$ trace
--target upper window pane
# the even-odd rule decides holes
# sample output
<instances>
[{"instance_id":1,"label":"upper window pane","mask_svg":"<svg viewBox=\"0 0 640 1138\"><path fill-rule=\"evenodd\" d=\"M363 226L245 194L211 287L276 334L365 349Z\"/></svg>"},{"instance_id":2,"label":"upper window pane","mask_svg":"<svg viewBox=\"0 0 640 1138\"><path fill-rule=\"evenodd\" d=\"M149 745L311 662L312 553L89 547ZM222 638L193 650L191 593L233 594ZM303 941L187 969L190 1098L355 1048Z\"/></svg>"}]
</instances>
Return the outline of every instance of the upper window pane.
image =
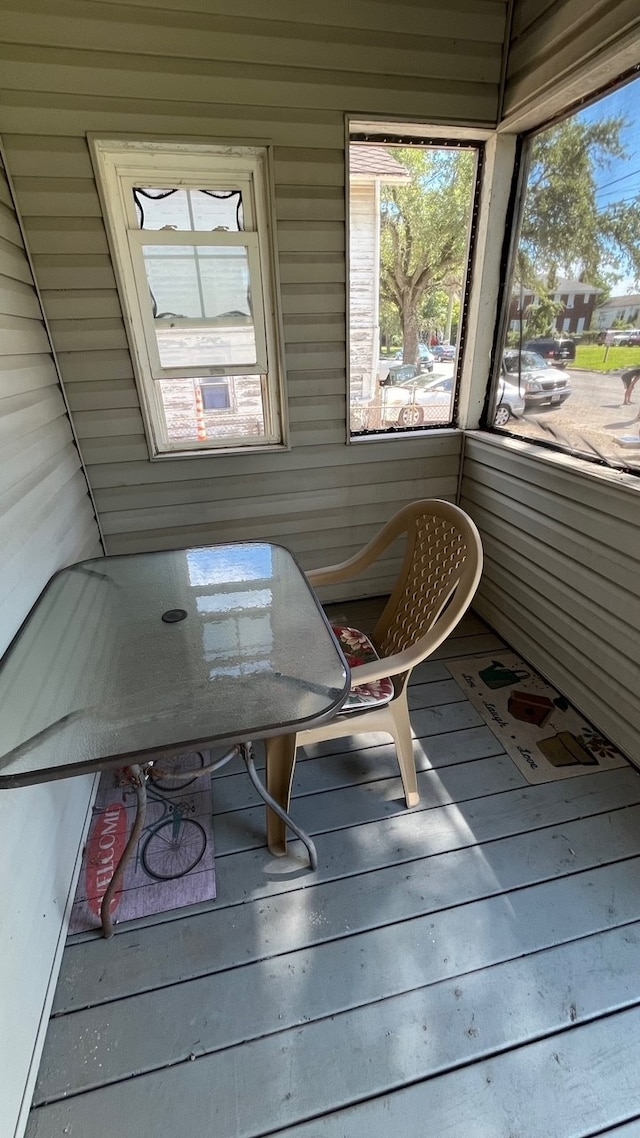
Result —
<instances>
[{"instance_id":1,"label":"upper window pane","mask_svg":"<svg viewBox=\"0 0 640 1138\"><path fill-rule=\"evenodd\" d=\"M350 190L350 434L389 433L449 425L454 419L457 368L464 314L478 164L478 146L453 142L391 141L395 124L379 124L385 140L359 133L358 124L353 122L349 158Z\"/></svg>"},{"instance_id":2,"label":"upper window pane","mask_svg":"<svg viewBox=\"0 0 640 1138\"><path fill-rule=\"evenodd\" d=\"M635 79L531 138L518 241L516 245L494 407L495 423L502 430L616 466L640 468L640 441L637 407L640 385L640 79Z\"/></svg>"},{"instance_id":3,"label":"upper window pane","mask_svg":"<svg viewBox=\"0 0 640 1138\"><path fill-rule=\"evenodd\" d=\"M190 231L204 231L221 230L237 232L244 230L244 219L242 191L238 189L215 191L211 190L147 188L135 187L132 190L139 227L145 229L168 229Z\"/></svg>"}]
</instances>

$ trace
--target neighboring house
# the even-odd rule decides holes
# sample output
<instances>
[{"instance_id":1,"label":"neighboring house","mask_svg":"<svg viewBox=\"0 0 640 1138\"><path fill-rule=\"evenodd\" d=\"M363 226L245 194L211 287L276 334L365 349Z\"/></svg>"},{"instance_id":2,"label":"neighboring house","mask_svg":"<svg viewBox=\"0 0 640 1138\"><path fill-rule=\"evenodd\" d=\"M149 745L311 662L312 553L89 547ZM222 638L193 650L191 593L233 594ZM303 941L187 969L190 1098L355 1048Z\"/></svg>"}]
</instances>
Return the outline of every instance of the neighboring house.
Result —
<instances>
[{"instance_id":1,"label":"neighboring house","mask_svg":"<svg viewBox=\"0 0 640 1138\"><path fill-rule=\"evenodd\" d=\"M640 320L640 292L623 296L615 296L597 306L593 315L593 329L607 329L615 326L630 325L637 326Z\"/></svg>"},{"instance_id":2,"label":"neighboring house","mask_svg":"<svg viewBox=\"0 0 640 1138\"><path fill-rule=\"evenodd\" d=\"M576 280L560 278L552 299L563 306L556 316L555 326L558 331L573 334L579 334L590 329L599 292L595 286ZM509 326L511 331L518 331L521 319L526 322L527 310L538 302L538 297L530 291L525 291L521 296L516 292L512 298L509 316Z\"/></svg>"},{"instance_id":3,"label":"neighboring house","mask_svg":"<svg viewBox=\"0 0 640 1138\"><path fill-rule=\"evenodd\" d=\"M379 303L380 257L380 191L383 184L402 184L410 181L410 174L384 147L352 144L349 171L350 181L350 376L352 393L368 400L375 392L377 377L377 363L380 353Z\"/></svg>"}]
</instances>

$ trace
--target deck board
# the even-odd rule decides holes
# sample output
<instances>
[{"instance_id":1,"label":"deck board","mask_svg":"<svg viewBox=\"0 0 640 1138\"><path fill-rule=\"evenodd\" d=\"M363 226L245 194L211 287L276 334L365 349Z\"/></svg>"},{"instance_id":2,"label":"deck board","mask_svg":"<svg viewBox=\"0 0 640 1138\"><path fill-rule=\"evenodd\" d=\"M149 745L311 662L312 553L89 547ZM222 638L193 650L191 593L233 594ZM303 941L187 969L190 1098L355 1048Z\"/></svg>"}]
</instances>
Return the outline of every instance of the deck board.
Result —
<instances>
[{"instance_id":1,"label":"deck board","mask_svg":"<svg viewBox=\"0 0 640 1138\"><path fill-rule=\"evenodd\" d=\"M640 1057L640 992L636 982L640 929L640 774L631 767L530 786L448 675L444 659L494 651L502 643L473 615L434 659L415 670L410 698L421 802L406 811L393 750L383 736L370 735L314 747L296 766L293 812L315 837L319 868L309 873L298 842L291 842L289 859L271 858L264 845L264 811L239 763L230 764L214 778L214 825L218 890L215 901L124 925L110 943L89 934L69 939L60 976L27 1133L32 1138L76 1133L88 1138L205 1133L221 1138L383 1138L396 1131L407 1138L549 1138L640 1135L637 1071ZM376 603L368 601L364 617L375 619Z\"/></svg>"}]
</instances>

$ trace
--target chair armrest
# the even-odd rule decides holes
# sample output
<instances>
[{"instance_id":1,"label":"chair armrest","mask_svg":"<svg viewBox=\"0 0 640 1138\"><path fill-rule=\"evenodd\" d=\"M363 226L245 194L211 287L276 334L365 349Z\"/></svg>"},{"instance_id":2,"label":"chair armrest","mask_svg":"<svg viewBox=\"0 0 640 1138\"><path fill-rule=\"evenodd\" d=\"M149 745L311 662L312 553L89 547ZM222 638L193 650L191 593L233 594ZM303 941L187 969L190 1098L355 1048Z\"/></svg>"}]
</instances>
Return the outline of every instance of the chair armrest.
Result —
<instances>
[{"instance_id":1,"label":"chair armrest","mask_svg":"<svg viewBox=\"0 0 640 1138\"><path fill-rule=\"evenodd\" d=\"M306 572L307 579L313 587L343 582L357 576L377 560L388 546L396 540L398 534L392 520L387 526L358 552L344 562L331 566L308 570Z\"/></svg>"}]
</instances>

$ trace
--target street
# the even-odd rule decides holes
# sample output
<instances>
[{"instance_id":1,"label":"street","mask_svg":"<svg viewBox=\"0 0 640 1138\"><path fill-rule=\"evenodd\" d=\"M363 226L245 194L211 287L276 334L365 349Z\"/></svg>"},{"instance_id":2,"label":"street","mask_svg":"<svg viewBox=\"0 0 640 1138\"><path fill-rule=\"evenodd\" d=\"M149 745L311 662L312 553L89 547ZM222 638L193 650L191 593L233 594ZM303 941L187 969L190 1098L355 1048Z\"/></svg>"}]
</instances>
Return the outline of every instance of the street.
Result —
<instances>
[{"instance_id":1,"label":"street","mask_svg":"<svg viewBox=\"0 0 640 1138\"><path fill-rule=\"evenodd\" d=\"M525 420L516 426L517 433L533 438L547 438L586 453L593 453L594 449L606 457L620 462L633 461L632 454L640 455L640 423L638 419L640 407L640 384L630 406L623 406L624 390L619 372L605 374L596 372L568 369L573 393L560 408L546 410L540 409L527 413ZM615 440L626 437L637 439L637 446L623 446ZM506 429L513 429L514 423Z\"/></svg>"}]
</instances>

